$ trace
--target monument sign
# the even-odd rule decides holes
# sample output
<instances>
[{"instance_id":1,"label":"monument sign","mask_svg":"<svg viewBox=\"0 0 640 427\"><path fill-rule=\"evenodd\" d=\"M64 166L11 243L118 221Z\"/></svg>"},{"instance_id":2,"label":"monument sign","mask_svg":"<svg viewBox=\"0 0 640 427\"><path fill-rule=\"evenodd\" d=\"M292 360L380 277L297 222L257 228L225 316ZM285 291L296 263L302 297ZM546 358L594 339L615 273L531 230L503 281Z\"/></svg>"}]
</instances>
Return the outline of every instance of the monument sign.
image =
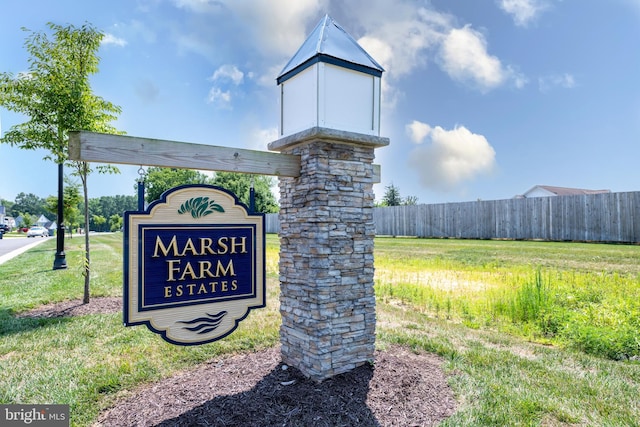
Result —
<instances>
[{"instance_id":1,"label":"monument sign","mask_svg":"<svg viewBox=\"0 0 640 427\"><path fill-rule=\"evenodd\" d=\"M374 238L373 208L374 200L373 184L380 181L379 167L373 163L376 149L389 145L389 139L380 136L380 107L382 67L335 21L326 15L276 79L280 90L280 114L279 139L268 144L269 152L85 132L70 133L69 155L72 160L239 172L278 176L280 189L280 249L279 264L281 329L280 334L282 360L318 382L372 361L375 349ZM125 317L127 324L145 324L171 342L185 344L208 342L229 334L252 308L264 306L263 229L259 219L247 214L231 195L201 187L171 191L146 211L127 214L126 273L128 300Z\"/></svg>"},{"instance_id":2,"label":"monument sign","mask_svg":"<svg viewBox=\"0 0 640 427\"><path fill-rule=\"evenodd\" d=\"M181 345L201 344L217 340L231 333L253 308L265 307L264 238L264 214L250 214L234 195L220 188L204 185L194 185L175 188L165 193L144 212L125 212L124 261L124 321L126 326L145 324L169 342Z\"/></svg>"}]
</instances>

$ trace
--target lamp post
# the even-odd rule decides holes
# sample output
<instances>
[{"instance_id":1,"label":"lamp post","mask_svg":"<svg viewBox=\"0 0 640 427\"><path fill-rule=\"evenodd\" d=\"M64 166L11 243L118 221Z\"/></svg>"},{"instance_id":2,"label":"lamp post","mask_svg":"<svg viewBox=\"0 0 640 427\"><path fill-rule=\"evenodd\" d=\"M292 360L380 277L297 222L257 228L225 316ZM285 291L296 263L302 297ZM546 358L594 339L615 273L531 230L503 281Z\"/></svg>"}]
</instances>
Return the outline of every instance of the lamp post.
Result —
<instances>
[{"instance_id":1,"label":"lamp post","mask_svg":"<svg viewBox=\"0 0 640 427\"><path fill-rule=\"evenodd\" d=\"M63 222L64 221L63 214L63 161L59 159L58 166L58 195L57 218L57 224L58 224L56 236L57 240L56 252L53 265L53 270L63 269L67 269L66 256L64 250L64 238L65 230Z\"/></svg>"}]
</instances>

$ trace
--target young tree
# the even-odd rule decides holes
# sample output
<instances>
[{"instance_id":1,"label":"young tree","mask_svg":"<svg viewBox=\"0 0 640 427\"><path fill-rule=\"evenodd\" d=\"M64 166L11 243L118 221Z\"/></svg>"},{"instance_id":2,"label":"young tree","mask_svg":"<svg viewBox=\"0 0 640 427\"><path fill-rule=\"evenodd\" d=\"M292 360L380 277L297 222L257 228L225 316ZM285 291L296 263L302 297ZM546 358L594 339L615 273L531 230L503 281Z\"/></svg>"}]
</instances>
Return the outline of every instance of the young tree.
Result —
<instances>
[{"instance_id":1,"label":"young tree","mask_svg":"<svg viewBox=\"0 0 640 427\"><path fill-rule=\"evenodd\" d=\"M402 205L402 199L400 195L399 189L393 183L389 186L385 187L385 193L383 197L382 206L398 206Z\"/></svg>"},{"instance_id":2,"label":"young tree","mask_svg":"<svg viewBox=\"0 0 640 427\"><path fill-rule=\"evenodd\" d=\"M48 23L50 34L25 30L29 33L24 45L29 54L29 71L16 75L6 72L0 73L0 106L28 117L27 122L13 126L0 141L25 149L46 149L49 154L44 158L58 163L59 201L62 199L62 187L63 165L67 158L68 130L85 130L109 133L117 133L109 123L117 118L120 108L93 94L88 76L97 73L99 60L97 54L103 34L87 23L79 28L72 25L64 26ZM72 171L82 179L85 205L85 224L88 223L87 175L92 171L86 162L71 162ZM86 233L85 243L84 278L84 302L89 303L90 267L90 256L89 237ZM64 233L58 233L58 246L53 269L66 267L66 260L62 266L57 267L58 255L64 260ZM58 213L58 227L63 228L63 205L59 202Z\"/></svg>"},{"instance_id":3,"label":"young tree","mask_svg":"<svg viewBox=\"0 0 640 427\"><path fill-rule=\"evenodd\" d=\"M19 214L18 217L22 217L21 223L17 224L19 228L29 228L34 222L37 217L33 216L26 212Z\"/></svg>"}]
</instances>

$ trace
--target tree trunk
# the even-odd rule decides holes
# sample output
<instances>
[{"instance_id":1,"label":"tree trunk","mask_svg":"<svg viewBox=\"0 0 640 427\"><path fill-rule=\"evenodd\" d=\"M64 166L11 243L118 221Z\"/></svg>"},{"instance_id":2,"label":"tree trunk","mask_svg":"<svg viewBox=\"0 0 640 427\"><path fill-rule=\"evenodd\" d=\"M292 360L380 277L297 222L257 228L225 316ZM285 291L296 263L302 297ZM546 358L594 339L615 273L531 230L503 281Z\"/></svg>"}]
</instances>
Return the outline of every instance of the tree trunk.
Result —
<instances>
[{"instance_id":1,"label":"tree trunk","mask_svg":"<svg viewBox=\"0 0 640 427\"><path fill-rule=\"evenodd\" d=\"M81 179L83 187L84 201L84 209L85 231L84 235L85 237L85 246L84 269L83 276L84 274L84 294L83 303L88 304L90 301L90 251L89 228L89 212L87 179L88 175L87 170L87 164L83 161L83 173L81 175Z\"/></svg>"}]
</instances>

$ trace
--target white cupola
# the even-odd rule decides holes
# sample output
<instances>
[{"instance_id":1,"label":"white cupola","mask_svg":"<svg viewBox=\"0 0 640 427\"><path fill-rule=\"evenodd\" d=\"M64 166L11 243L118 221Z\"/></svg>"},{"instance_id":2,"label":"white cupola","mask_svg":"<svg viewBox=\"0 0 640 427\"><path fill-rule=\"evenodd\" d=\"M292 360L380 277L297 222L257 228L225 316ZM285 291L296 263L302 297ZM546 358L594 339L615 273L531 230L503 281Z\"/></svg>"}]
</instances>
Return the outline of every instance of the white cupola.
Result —
<instances>
[{"instance_id":1,"label":"white cupola","mask_svg":"<svg viewBox=\"0 0 640 427\"><path fill-rule=\"evenodd\" d=\"M320 127L378 136L380 132L380 107L382 67L339 25L326 14L296 53L286 65L277 78L277 83L280 89L280 114L279 137L285 136L314 127Z\"/></svg>"}]
</instances>

